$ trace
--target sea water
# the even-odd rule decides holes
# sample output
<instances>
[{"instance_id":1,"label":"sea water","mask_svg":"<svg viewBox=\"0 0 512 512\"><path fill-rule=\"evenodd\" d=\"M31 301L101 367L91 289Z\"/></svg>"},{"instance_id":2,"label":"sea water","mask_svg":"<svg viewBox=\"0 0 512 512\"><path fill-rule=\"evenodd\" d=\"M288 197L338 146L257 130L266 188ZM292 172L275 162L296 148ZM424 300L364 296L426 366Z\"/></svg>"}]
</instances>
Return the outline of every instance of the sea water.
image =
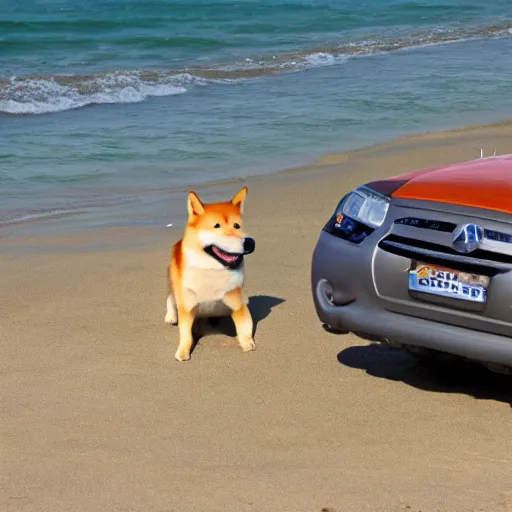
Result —
<instances>
[{"instance_id":1,"label":"sea water","mask_svg":"<svg viewBox=\"0 0 512 512\"><path fill-rule=\"evenodd\" d=\"M35 0L28 2L0 1L0 228L26 220L45 219L101 208L104 215L123 201L144 205L151 216L151 194L200 183L264 173L309 162L326 152L339 152L411 133L509 119L512 112L512 2L505 0L407 0L81 0Z\"/></svg>"}]
</instances>

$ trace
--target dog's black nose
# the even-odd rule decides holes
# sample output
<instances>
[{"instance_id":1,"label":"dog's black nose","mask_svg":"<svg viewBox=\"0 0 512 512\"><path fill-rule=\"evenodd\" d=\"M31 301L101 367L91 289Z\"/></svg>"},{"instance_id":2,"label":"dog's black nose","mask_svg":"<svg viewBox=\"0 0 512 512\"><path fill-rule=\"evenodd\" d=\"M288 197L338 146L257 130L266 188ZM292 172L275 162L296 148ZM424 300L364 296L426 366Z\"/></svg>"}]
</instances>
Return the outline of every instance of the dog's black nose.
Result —
<instances>
[{"instance_id":1,"label":"dog's black nose","mask_svg":"<svg viewBox=\"0 0 512 512\"><path fill-rule=\"evenodd\" d=\"M245 238L244 241L244 247L243 245L244 250L244 254L251 254L255 249L255 240L252 238Z\"/></svg>"}]
</instances>

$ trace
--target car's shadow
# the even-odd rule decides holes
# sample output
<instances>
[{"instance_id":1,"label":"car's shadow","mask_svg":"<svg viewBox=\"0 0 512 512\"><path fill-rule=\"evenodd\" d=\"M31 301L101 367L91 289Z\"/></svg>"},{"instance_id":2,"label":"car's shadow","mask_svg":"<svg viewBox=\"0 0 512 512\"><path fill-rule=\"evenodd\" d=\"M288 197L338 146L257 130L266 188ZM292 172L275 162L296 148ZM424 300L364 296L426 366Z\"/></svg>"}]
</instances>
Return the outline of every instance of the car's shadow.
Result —
<instances>
[{"instance_id":1,"label":"car's shadow","mask_svg":"<svg viewBox=\"0 0 512 512\"><path fill-rule=\"evenodd\" d=\"M402 349L376 343L368 345L348 347L339 353L337 357L339 362L348 367L361 369L374 377L403 382L408 385L424 390L442 393L456 393L469 395L477 399L495 400L512 405L512 375L504 375L491 372L479 364L471 364L458 359L439 362L439 364L426 366L417 362L415 358Z\"/></svg>"},{"instance_id":2,"label":"car's shadow","mask_svg":"<svg viewBox=\"0 0 512 512\"><path fill-rule=\"evenodd\" d=\"M195 344L203 337L214 334L220 334L232 337L236 337L236 330L231 317L223 317L219 318L200 319L195 327L194 332ZM263 295L249 296L248 305L253 321L253 336L255 336L259 322L265 319L271 312L274 307L284 302L284 299L276 297Z\"/></svg>"}]
</instances>

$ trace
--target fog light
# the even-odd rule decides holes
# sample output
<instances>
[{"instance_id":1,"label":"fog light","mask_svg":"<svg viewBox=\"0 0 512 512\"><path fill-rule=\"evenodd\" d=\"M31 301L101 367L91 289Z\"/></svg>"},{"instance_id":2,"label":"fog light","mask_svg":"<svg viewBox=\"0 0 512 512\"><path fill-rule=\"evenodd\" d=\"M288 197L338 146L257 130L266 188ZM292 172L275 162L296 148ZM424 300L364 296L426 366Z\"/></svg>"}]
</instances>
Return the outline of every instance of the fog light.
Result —
<instances>
[{"instance_id":1,"label":"fog light","mask_svg":"<svg viewBox=\"0 0 512 512\"><path fill-rule=\"evenodd\" d=\"M325 282L323 288L324 294L326 298L330 305L334 305L334 292L332 286L327 282Z\"/></svg>"},{"instance_id":2,"label":"fog light","mask_svg":"<svg viewBox=\"0 0 512 512\"><path fill-rule=\"evenodd\" d=\"M323 301L325 305L340 307L341 306L345 306L354 302L355 298L350 290L334 289L327 279L323 278L317 283L316 288L316 293L318 298Z\"/></svg>"}]
</instances>

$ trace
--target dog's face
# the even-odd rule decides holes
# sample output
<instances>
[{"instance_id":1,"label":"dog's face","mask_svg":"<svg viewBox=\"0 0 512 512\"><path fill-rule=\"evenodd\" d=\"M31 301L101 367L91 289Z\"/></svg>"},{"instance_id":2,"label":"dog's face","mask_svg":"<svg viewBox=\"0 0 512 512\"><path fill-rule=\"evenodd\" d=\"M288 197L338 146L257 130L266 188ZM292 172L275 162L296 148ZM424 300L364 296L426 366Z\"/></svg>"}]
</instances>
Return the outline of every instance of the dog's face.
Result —
<instances>
[{"instance_id":1,"label":"dog's face","mask_svg":"<svg viewBox=\"0 0 512 512\"><path fill-rule=\"evenodd\" d=\"M186 231L195 238L198 248L205 252L225 267L233 269L238 267L242 263L244 254L249 254L254 251L255 243L252 238L248 238L243 230L243 207L247 192L247 187L243 187L229 202L203 204L195 192L190 192L188 198L188 207L189 217Z\"/></svg>"}]
</instances>

